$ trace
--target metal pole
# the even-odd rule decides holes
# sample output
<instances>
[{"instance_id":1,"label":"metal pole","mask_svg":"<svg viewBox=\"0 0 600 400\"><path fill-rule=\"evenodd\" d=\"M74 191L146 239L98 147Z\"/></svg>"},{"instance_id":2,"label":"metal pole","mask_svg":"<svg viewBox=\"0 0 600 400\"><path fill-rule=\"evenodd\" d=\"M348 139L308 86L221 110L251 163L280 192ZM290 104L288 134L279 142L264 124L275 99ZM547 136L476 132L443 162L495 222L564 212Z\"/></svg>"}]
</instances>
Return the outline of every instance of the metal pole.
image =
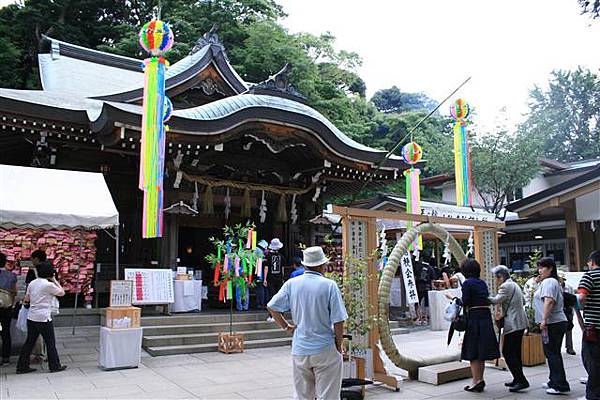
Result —
<instances>
[{"instance_id":1,"label":"metal pole","mask_svg":"<svg viewBox=\"0 0 600 400\"><path fill-rule=\"evenodd\" d=\"M116 249L115 258L116 278L116 280L119 280L120 271L119 260L120 253L119 232L119 227L120 223L115 226L115 240L116 246L115 251Z\"/></svg>"},{"instance_id":2,"label":"metal pole","mask_svg":"<svg viewBox=\"0 0 600 400\"><path fill-rule=\"evenodd\" d=\"M75 302L71 321L72 329L72 335L75 335L75 318L78 302L78 297L80 290L80 283L79 285L80 277L80 266L78 266L77 269L76 287Z\"/></svg>"}]
</instances>

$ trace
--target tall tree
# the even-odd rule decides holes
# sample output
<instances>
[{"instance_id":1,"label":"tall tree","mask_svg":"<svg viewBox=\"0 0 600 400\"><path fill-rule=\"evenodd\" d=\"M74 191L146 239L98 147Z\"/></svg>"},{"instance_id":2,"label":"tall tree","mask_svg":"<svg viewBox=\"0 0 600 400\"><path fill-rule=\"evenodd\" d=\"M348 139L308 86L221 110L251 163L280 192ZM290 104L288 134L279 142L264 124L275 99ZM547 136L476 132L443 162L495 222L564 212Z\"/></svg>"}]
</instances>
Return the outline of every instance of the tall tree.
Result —
<instances>
[{"instance_id":1,"label":"tall tree","mask_svg":"<svg viewBox=\"0 0 600 400\"><path fill-rule=\"evenodd\" d=\"M386 113L399 113L411 111L416 111L431 110L437 106L437 102L436 102L423 93L411 93L403 92L396 86L392 86L391 88L380 90L375 93L371 99L372 101L379 111Z\"/></svg>"},{"instance_id":2,"label":"tall tree","mask_svg":"<svg viewBox=\"0 0 600 400\"><path fill-rule=\"evenodd\" d=\"M580 5L582 10L582 14L590 14L592 18L598 18L600 15L600 0L577 0Z\"/></svg>"},{"instance_id":3,"label":"tall tree","mask_svg":"<svg viewBox=\"0 0 600 400\"><path fill-rule=\"evenodd\" d=\"M511 134L504 129L493 133L476 134L472 140L471 157L474 189L483 201L483 205L486 210L499 216L503 208L511 199L514 193L526 186L539 170L538 158L541 152L541 142L526 134L520 133Z\"/></svg>"},{"instance_id":4,"label":"tall tree","mask_svg":"<svg viewBox=\"0 0 600 400\"><path fill-rule=\"evenodd\" d=\"M597 75L586 69L580 67L573 71L556 71L552 72L547 91L537 86L530 92L530 112L526 122L522 125L521 130L526 135L540 139L543 143L543 153L546 157L561 161L567 162L600 157L600 80Z\"/></svg>"}]
</instances>

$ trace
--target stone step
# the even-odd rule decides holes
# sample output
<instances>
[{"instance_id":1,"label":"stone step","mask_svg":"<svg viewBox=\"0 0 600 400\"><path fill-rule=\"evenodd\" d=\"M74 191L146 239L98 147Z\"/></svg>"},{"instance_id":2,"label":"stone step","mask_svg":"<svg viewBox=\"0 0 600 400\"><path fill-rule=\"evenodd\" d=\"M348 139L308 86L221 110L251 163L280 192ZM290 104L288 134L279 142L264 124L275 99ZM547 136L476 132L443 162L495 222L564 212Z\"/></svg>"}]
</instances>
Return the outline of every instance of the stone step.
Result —
<instances>
[{"instance_id":1,"label":"stone step","mask_svg":"<svg viewBox=\"0 0 600 400\"><path fill-rule=\"evenodd\" d=\"M472 377L470 367L468 362L454 361L445 363L427 366L418 368L418 381L428 383L435 385L438 385L453 381Z\"/></svg>"},{"instance_id":2,"label":"stone step","mask_svg":"<svg viewBox=\"0 0 600 400\"><path fill-rule=\"evenodd\" d=\"M229 314L193 313L186 313L167 316L143 316L141 319L141 324L143 327L148 326L180 325L203 324L229 323L230 318ZM251 313L234 313L232 320L235 322L265 321L269 314L265 312L253 312Z\"/></svg>"},{"instance_id":3,"label":"stone step","mask_svg":"<svg viewBox=\"0 0 600 400\"><path fill-rule=\"evenodd\" d=\"M175 335L186 334L193 334L217 332L229 331L229 322L224 323L201 324L163 325L157 325L143 326L144 332L144 336ZM244 331L269 329L277 327L275 323L264 320L265 321L256 321L234 322L232 325L234 331ZM393 335L397 334L410 333L408 329L399 327L391 321L390 325Z\"/></svg>"},{"instance_id":4,"label":"stone step","mask_svg":"<svg viewBox=\"0 0 600 400\"><path fill-rule=\"evenodd\" d=\"M156 356L185 354L209 352L214 352L218 351L216 341L213 343L186 345L164 346L148 347L144 349L151 355ZM244 345L245 349L261 348L286 346L291 344L291 337L282 337L284 338L252 340L245 340Z\"/></svg>"},{"instance_id":5,"label":"stone step","mask_svg":"<svg viewBox=\"0 0 600 400\"><path fill-rule=\"evenodd\" d=\"M219 333L224 332L228 332L228 329L217 332L196 334L169 335L149 336L143 336L143 346L146 348L150 347L169 346L191 345L200 344L213 344L217 343ZM244 335L245 340L249 341L265 339L274 339L288 336L285 331L281 329L266 329L264 330L236 331L233 332L245 334Z\"/></svg>"},{"instance_id":6,"label":"stone step","mask_svg":"<svg viewBox=\"0 0 600 400\"><path fill-rule=\"evenodd\" d=\"M172 335L181 334L193 334L217 332L229 331L229 322L224 323L202 324L165 325L157 326L143 326L144 336ZM274 322L270 322L265 320L266 321L255 321L235 322L232 324L233 330L238 331L260 330L264 329L275 328L276 326Z\"/></svg>"}]
</instances>

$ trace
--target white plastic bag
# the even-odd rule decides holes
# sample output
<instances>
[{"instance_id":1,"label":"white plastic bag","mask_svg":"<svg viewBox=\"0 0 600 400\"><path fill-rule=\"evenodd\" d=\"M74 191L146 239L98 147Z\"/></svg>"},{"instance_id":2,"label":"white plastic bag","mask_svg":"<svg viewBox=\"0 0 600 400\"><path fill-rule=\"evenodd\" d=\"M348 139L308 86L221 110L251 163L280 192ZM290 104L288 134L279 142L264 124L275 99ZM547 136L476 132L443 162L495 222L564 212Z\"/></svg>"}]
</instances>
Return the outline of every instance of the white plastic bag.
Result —
<instances>
[{"instance_id":1,"label":"white plastic bag","mask_svg":"<svg viewBox=\"0 0 600 400\"><path fill-rule=\"evenodd\" d=\"M16 328L20 331L24 333L27 333L27 327L28 309L23 306L22 306L19 311L18 318L16 324Z\"/></svg>"},{"instance_id":2,"label":"white plastic bag","mask_svg":"<svg viewBox=\"0 0 600 400\"><path fill-rule=\"evenodd\" d=\"M455 297L451 302L447 304L444 310L444 319L447 321L453 321L457 318L460 313L461 309L461 304L459 303L459 299Z\"/></svg>"},{"instance_id":3,"label":"white plastic bag","mask_svg":"<svg viewBox=\"0 0 600 400\"><path fill-rule=\"evenodd\" d=\"M60 312L59 310L60 306L58 298L55 296L54 296L51 303L51 316L54 316L59 314Z\"/></svg>"}]
</instances>

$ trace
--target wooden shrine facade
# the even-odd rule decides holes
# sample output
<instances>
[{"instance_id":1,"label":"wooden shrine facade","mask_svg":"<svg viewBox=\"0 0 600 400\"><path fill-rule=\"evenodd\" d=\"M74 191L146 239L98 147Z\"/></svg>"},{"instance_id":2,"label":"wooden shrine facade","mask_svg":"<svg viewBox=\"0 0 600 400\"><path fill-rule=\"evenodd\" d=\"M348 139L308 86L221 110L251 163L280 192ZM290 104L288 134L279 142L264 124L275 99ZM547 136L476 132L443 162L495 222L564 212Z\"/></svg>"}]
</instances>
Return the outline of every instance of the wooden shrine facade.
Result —
<instances>
[{"instance_id":1,"label":"wooden shrine facade","mask_svg":"<svg viewBox=\"0 0 600 400\"><path fill-rule=\"evenodd\" d=\"M190 55L172 65L167 72L166 89L174 104L174 112L169 124L165 178L165 236L161 239L141 240L142 193L137 189L143 84L142 61L84 48L45 37L39 55L41 91L0 89L0 163L47 168L103 172L120 214L122 264L147 265L154 259L161 267L192 262L202 264L208 248L208 237L218 233L223 226L249 219L257 223L261 240L279 236L289 249L296 238L311 243L309 219L321 213L323 198L357 191L367 179L382 183L395 181L406 166L398 157L392 157L383 169L374 168L386 154L351 140L320 113L308 106L287 80L289 68L259 84L246 83L231 66L216 33L211 31L199 40ZM99 236L97 261L111 262L114 256L109 237ZM263 212L265 223L259 223Z\"/></svg>"}]
</instances>

